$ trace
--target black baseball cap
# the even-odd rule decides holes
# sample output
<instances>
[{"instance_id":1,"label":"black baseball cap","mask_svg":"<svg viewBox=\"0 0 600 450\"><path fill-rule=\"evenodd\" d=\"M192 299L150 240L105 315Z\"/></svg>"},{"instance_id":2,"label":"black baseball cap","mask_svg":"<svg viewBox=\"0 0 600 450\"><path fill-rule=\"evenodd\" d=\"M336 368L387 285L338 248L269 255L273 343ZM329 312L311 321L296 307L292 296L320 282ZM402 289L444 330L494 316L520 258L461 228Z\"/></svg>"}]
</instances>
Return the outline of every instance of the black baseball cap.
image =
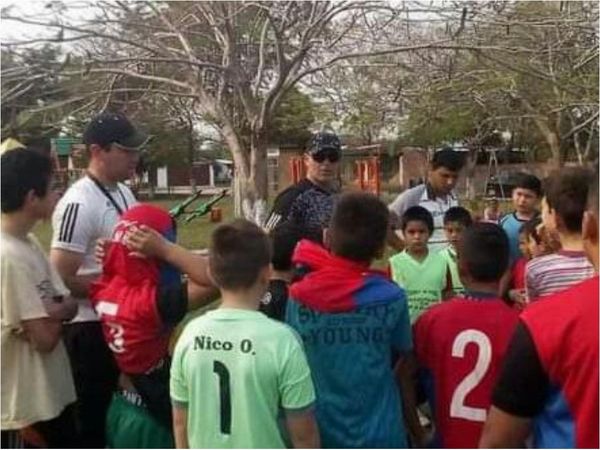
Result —
<instances>
[{"instance_id":1,"label":"black baseball cap","mask_svg":"<svg viewBox=\"0 0 600 450\"><path fill-rule=\"evenodd\" d=\"M88 145L95 144L105 148L111 144L114 143L127 149L137 150L149 141L150 136L140 130L135 128L126 116L120 113L113 113L105 112L93 117L85 130L83 136L84 143Z\"/></svg>"},{"instance_id":2,"label":"black baseball cap","mask_svg":"<svg viewBox=\"0 0 600 450\"><path fill-rule=\"evenodd\" d=\"M306 151L309 155L313 155L327 150L337 152L341 152L341 142L337 135L333 133L329 132L319 132L314 135L309 141L306 147Z\"/></svg>"}]
</instances>

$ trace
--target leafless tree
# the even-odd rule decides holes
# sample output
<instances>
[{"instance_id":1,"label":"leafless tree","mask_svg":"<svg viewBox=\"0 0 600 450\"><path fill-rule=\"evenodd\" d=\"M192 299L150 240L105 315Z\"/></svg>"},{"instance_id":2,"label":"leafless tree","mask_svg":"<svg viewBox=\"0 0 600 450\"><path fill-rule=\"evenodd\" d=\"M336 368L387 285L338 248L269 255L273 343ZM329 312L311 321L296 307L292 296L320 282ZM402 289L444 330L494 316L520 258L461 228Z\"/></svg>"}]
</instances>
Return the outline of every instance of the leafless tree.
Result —
<instances>
[{"instance_id":1,"label":"leafless tree","mask_svg":"<svg viewBox=\"0 0 600 450\"><path fill-rule=\"evenodd\" d=\"M588 138L597 128L598 105L588 99L595 92L587 77L578 78L577 68L586 68L598 62L597 34L589 34L589 23L597 20L597 10L591 2L578 10L571 6L554 15L528 19L513 18L514 7L505 2L446 2L440 3L357 1L258 2L146 2L87 0L76 5L96 13L72 18L60 4L43 17L28 17L3 10L1 19L42 26L54 32L50 37L2 43L3 48L17 53L23 47L47 42L60 43L68 53L52 72L68 80L94 80L87 88L62 101L64 106L101 108L112 104L119 95L127 97L124 108L135 108L135 101L157 95L167 104L181 100L193 121L199 118L216 126L232 155L236 167L235 211L260 224L265 219L268 193L266 150L273 114L285 93L297 84L306 81L318 96L318 77L329 77L329 69L341 70L355 77L361 66L388 64L410 74L395 101L408 104L420 95L421 87L437 80L462 76L464 54L477 58L482 70L517 81L520 73L532 71L533 76L558 89L552 97L562 100L549 109L533 102L526 90L504 86L505 100L518 102L521 109L531 107L530 115L542 132L548 126L547 142L555 152L552 133L556 133L554 108L563 111L559 124L572 123L571 131L561 128L559 141L565 137ZM27 88L32 77L49 75L47 70L36 73L4 72L2 102L15 100ZM561 76L570 65L574 76L565 81ZM40 105L33 112L48 109L56 105ZM581 140L580 151L585 153L589 145ZM586 95L581 94L581 82L585 80ZM386 85L380 88L387 93L395 92ZM582 45L586 51L568 51ZM474 89L470 101L479 101ZM510 33L510 40L501 33Z\"/></svg>"}]
</instances>

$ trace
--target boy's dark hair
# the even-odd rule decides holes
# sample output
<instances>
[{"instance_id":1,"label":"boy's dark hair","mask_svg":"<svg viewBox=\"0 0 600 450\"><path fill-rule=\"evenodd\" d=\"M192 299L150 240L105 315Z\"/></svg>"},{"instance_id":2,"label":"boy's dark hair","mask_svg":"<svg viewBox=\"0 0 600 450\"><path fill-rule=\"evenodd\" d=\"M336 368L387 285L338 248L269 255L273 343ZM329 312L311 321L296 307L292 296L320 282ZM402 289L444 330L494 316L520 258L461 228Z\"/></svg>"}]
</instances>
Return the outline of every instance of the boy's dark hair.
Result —
<instances>
[{"instance_id":1,"label":"boy's dark hair","mask_svg":"<svg viewBox=\"0 0 600 450\"><path fill-rule=\"evenodd\" d=\"M33 190L36 196L43 197L47 194L50 181L52 176L53 168L50 158L40 152L30 148L21 148L8 151L2 155L0 160L1 168L1 211L4 213L10 213L18 210L22 208L28 193Z\"/></svg>"},{"instance_id":2,"label":"boy's dark hair","mask_svg":"<svg viewBox=\"0 0 600 450\"><path fill-rule=\"evenodd\" d=\"M584 211L586 211L588 191L592 180L590 171L582 168L566 168L551 174L546 181L545 192L546 190L546 201L549 207L554 210L562 222L567 231L574 233L580 233Z\"/></svg>"},{"instance_id":3,"label":"boy's dark hair","mask_svg":"<svg viewBox=\"0 0 600 450\"><path fill-rule=\"evenodd\" d=\"M470 227L469 232L462 235L459 247L459 257L461 262L474 280L482 282L488 282L499 281L507 269L509 261L509 243L507 235L501 227L492 223L475 223Z\"/></svg>"},{"instance_id":4,"label":"boy's dark hair","mask_svg":"<svg viewBox=\"0 0 600 450\"><path fill-rule=\"evenodd\" d=\"M520 234L524 234L527 236L531 236L535 241L538 245L542 242L542 238L538 232L537 227L542 223L542 219L538 216L528 221L522 225L519 231Z\"/></svg>"},{"instance_id":5,"label":"boy's dark hair","mask_svg":"<svg viewBox=\"0 0 600 450\"><path fill-rule=\"evenodd\" d=\"M517 188L526 189L531 191L535 193L537 197L541 197L543 193L542 188L542 183L539 178L534 175L525 173L520 173L515 176L515 181L513 187L513 189Z\"/></svg>"},{"instance_id":6,"label":"boy's dark hair","mask_svg":"<svg viewBox=\"0 0 600 450\"><path fill-rule=\"evenodd\" d=\"M465 227L471 226L473 222L472 217L469 211L465 208L459 206L455 206L448 209L444 215L443 220L443 224L445 225L452 222L456 222L461 224Z\"/></svg>"},{"instance_id":7,"label":"boy's dark hair","mask_svg":"<svg viewBox=\"0 0 600 450\"><path fill-rule=\"evenodd\" d=\"M419 221L425 223L428 229L430 234L432 234L434 229L434 223L433 218L431 214L426 208L419 206L412 206L406 210L402 216L401 221L401 228L403 232L407 228L408 222L415 221Z\"/></svg>"},{"instance_id":8,"label":"boy's dark hair","mask_svg":"<svg viewBox=\"0 0 600 450\"><path fill-rule=\"evenodd\" d=\"M384 247L387 235L389 222L389 212L385 204L374 195L366 193L353 192L341 195L334 209L328 232L330 239L331 251L336 255L358 262L371 262Z\"/></svg>"},{"instance_id":9,"label":"boy's dark hair","mask_svg":"<svg viewBox=\"0 0 600 450\"><path fill-rule=\"evenodd\" d=\"M459 172L463 167L464 163L464 159L463 155L459 152L455 151L448 147L446 147L434 153L433 157L431 161L431 168L434 170L440 167L443 167L454 172Z\"/></svg>"},{"instance_id":10,"label":"boy's dark hair","mask_svg":"<svg viewBox=\"0 0 600 450\"><path fill-rule=\"evenodd\" d=\"M271 263L271 247L269 239L266 233L256 225L246 220L238 219L228 224L224 224L216 228L213 233L209 250L209 265L212 276L216 284L220 288L230 290L237 290L250 288L255 284L261 270Z\"/></svg>"},{"instance_id":11,"label":"boy's dark hair","mask_svg":"<svg viewBox=\"0 0 600 450\"><path fill-rule=\"evenodd\" d=\"M269 235L272 245L272 262L274 270L283 271L288 271L292 269L292 258L293 252L297 244L302 238L302 234L300 228L292 222L283 222L270 231Z\"/></svg>"}]
</instances>

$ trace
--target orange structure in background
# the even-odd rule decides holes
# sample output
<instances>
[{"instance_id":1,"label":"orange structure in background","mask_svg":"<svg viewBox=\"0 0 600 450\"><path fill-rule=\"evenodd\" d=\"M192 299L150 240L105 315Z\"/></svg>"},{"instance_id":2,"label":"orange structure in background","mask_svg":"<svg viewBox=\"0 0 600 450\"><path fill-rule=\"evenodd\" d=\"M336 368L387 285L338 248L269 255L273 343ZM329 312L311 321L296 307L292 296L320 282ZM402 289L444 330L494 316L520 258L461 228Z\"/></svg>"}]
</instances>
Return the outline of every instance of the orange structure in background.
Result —
<instances>
[{"instance_id":1,"label":"orange structure in background","mask_svg":"<svg viewBox=\"0 0 600 450\"><path fill-rule=\"evenodd\" d=\"M361 191L371 192L378 197L380 193L380 160L378 156L372 156L367 158L355 161L356 167L356 183Z\"/></svg>"},{"instance_id":2,"label":"orange structure in background","mask_svg":"<svg viewBox=\"0 0 600 450\"><path fill-rule=\"evenodd\" d=\"M355 166L353 171L354 179L350 180L346 178L345 182L349 183L363 191L372 193L378 197L380 194L380 159L377 155L359 159L354 161ZM303 179L306 175L306 168L302 157L294 157L290 159L290 171L292 183L296 183ZM342 158L342 165L344 160ZM353 161L349 161L349 164Z\"/></svg>"},{"instance_id":3,"label":"orange structure in background","mask_svg":"<svg viewBox=\"0 0 600 450\"><path fill-rule=\"evenodd\" d=\"M294 157L290 159L290 169L291 179L293 184L297 183L301 180L306 176L306 167L303 160L303 157Z\"/></svg>"}]
</instances>

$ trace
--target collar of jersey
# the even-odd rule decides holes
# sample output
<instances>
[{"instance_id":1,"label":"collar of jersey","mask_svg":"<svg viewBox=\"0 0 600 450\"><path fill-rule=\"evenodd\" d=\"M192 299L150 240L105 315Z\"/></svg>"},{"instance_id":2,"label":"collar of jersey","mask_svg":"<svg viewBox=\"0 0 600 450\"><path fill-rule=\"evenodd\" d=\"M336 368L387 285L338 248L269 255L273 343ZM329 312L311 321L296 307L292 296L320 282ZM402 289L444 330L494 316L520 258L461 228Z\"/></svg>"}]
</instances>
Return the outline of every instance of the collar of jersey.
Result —
<instances>
[{"instance_id":1,"label":"collar of jersey","mask_svg":"<svg viewBox=\"0 0 600 450\"><path fill-rule=\"evenodd\" d=\"M231 318L241 318L254 317L258 314L262 314L258 310L254 310L237 308L220 307L207 313L213 316L230 319Z\"/></svg>"},{"instance_id":2,"label":"collar of jersey","mask_svg":"<svg viewBox=\"0 0 600 450\"><path fill-rule=\"evenodd\" d=\"M328 190L314 183L307 178L303 180L306 181L306 188L308 189L312 188L320 191L329 195L338 192L334 189L330 190Z\"/></svg>"},{"instance_id":3,"label":"collar of jersey","mask_svg":"<svg viewBox=\"0 0 600 450\"><path fill-rule=\"evenodd\" d=\"M516 221L517 221L521 223L525 223L538 217L541 214L537 211L535 211L534 214L531 219L520 219L517 215L517 211L513 211L512 215Z\"/></svg>"},{"instance_id":4,"label":"collar of jersey","mask_svg":"<svg viewBox=\"0 0 600 450\"><path fill-rule=\"evenodd\" d=\"M450 200L455 200L456 198L453 192L449 192L445 198L434 195L433 189L428 181L425 184L425 189L421 198L421 200L425 200L436 201L437 197L447 202Z\"/></svg>"},{"instance_id":5,"label":"collar of jersey","mask_svg":"<svg viewBox=\"0 0 600 450\"><path fill-rule=\"evenodd\" d=\"M115 185L111 186L101 183L101 184L107 191L111 192L115 192L119 191L119 183L118 181ZM89 180L91 182L96 186L92 178L86 172L86 176Z\"/></svg>"},{"instance_id":6,"label":"collar of jersey","mask_svg":"<svg viewBox=\"0 0 600 450\"><path fill-rule=\"evenodd\" d=\"M467 298L475 300L494 300L498 299L498 295L494 293L471 290L466 289L463 295Z\"/></svg>"}]
</instances>

